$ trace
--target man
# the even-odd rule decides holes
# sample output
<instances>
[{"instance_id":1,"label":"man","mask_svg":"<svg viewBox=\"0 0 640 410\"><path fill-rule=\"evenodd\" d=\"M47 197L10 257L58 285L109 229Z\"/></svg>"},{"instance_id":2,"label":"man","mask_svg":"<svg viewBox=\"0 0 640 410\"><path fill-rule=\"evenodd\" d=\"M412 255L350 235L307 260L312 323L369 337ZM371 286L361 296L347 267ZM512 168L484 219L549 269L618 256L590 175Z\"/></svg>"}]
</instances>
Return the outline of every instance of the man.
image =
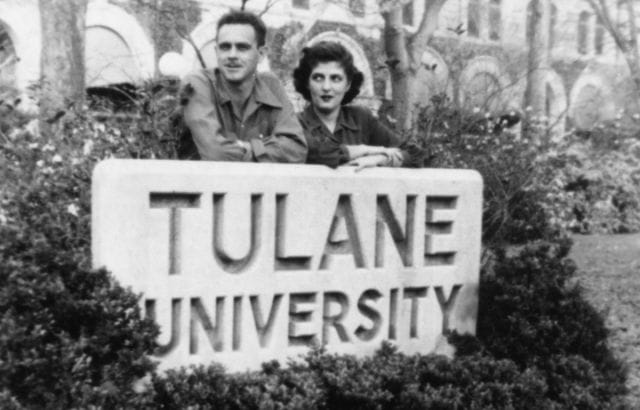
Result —
<instances>
[{"instance_id":1,"label":"man","mask_svg":"<svg viewBox=\"0 0 640 410\"><path fill-rule=\"evenodd\" d=\"M217 43L216 48L218 65L217 69L206 69L186 76L182 85L184 123L189 129L200 157L205 160L228 161L283 162L302 163L306 160L307 145L292 106L280 82L272 73L256 73L257 66L266 51L265 43L266 27L260 18L251 13L240 11L233 11L222 16L217 25Z\"/></svg>"}]
</instances>

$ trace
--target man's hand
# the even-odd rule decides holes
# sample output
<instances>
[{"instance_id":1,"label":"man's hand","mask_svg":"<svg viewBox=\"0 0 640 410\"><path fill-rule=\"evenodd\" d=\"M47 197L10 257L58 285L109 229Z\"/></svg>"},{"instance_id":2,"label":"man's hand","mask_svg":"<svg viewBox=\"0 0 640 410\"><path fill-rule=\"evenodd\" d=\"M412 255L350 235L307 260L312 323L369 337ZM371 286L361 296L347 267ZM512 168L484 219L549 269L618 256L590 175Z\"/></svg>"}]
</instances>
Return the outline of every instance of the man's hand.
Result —
<instances>
[{"instance_id":1,"label":"man's hand","mask_svg":"<svg viewBox=\"0 0 640 410\"><path fill-rule=\"evenodd\" d=\"M371 167L386 166L389 160L389 156L382 154L377 154L373 155L369 155L358 158L350 161L344 165L349 166L355 166L354 172L358 172L363 169Z\"/></svg>"}]
</instances>

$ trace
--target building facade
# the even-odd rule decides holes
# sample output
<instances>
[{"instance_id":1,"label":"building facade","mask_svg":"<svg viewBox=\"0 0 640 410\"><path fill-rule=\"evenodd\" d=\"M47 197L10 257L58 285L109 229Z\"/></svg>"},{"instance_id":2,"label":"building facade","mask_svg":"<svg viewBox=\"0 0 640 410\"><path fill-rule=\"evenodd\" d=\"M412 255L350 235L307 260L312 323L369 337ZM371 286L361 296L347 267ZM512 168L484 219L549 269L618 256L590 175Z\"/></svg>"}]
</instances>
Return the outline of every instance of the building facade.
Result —
<instances>
[{"instance_id":1,"label":"building facade","mask_svg":"<svg viewBox=\"0 0 640 410\"><path fill-rule=\"evenodd\" d=\"M422 73L420 96L426 105L435 93L445 93L462 108L479 110L522 109L527 69L527 39L530 34L531 3L525 0L447 0L439 15L438 28L421 61L432 70ZM188 34L200 51L207 65L215 65L215 25L220 16L233 7L238 7L241 0L224 0L172 1L173 15L158 13L163 4L161 0L143 2L134 0L89 0L86 22L86 87L100 87L124 83L135 84L161 75L159 67L179 54L183 72L200 66L193 46L183 39L166 41L167 21L175 16L175 6L183 3L194 11L181 23L184 27L183 38ZM547 70L547 112L558 132L569 126L588 128L599 122L614 119L625 109L634 116L633 87L624 58L585 0L552 0L550 26L550 66ZM251 0L245 4L249 11L264 12L263 18L271 30L269 41L272 53L260 68L277 72L295 98L289 74L296 62L299 50L305 45L324 40L340 41L354 54L356 64L366 76L360 100L374 108L391 93L382 46L383 22L375 0ZM37 0L0 0L0 87L16 89L26 93L30 85L38 81L40 74L40 19ZM416 30L422 12L423 1L414 0L404 7L404 22L409 32ZM616 19L624 21L624 14L616 8Z\"/></svg>"}]
</instances>

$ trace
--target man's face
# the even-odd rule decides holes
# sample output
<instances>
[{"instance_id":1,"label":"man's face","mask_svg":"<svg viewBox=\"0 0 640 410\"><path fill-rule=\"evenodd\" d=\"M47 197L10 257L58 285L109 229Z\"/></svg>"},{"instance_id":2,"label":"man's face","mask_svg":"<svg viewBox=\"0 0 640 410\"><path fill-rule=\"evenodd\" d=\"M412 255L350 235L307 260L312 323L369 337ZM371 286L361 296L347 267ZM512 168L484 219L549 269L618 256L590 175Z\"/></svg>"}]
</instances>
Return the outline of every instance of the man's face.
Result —
<instances>
[{"instance_id":1,"label":"man's face","mask_svg":"<svg viewBox=\"0 0 640 410\"><path fill-rule=\"evenodd\" d=\"M224 77L228 82L233 83L240 84L251 79L255 73L258 64L263 55L264 47L258 47L254 28L250 25L246 24L224 24L218 31L216 48L217 54L218 67Z\"/></svg>"}]
</instances>

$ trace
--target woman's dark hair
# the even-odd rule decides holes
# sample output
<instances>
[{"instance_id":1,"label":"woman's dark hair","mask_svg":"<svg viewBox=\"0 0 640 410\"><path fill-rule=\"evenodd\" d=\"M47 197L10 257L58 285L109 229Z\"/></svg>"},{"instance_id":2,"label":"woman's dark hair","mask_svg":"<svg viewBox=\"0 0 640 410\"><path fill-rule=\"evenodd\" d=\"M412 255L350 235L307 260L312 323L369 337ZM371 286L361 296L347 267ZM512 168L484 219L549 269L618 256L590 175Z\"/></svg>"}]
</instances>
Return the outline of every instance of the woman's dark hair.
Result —
<instances>
[{"instance_id":1,"label":"woman's dark hair","mask_svg":"<svg viewBox=\"0 0 640 410\"><path fill-rule=\"evenodd\" d=\"M349 89L345 94L341 103L343 105L350 103L359 93L364 80L364 75L355 67L351 53L342 44L332 41L323 41L308 47L304 48L298 65L293 72L294 86L296 91L302 95L307 101L311 100L308 84L310 75L313 70L319 63L336 62L342 66L351 85Z\"/></svg>"}]
</instances>

